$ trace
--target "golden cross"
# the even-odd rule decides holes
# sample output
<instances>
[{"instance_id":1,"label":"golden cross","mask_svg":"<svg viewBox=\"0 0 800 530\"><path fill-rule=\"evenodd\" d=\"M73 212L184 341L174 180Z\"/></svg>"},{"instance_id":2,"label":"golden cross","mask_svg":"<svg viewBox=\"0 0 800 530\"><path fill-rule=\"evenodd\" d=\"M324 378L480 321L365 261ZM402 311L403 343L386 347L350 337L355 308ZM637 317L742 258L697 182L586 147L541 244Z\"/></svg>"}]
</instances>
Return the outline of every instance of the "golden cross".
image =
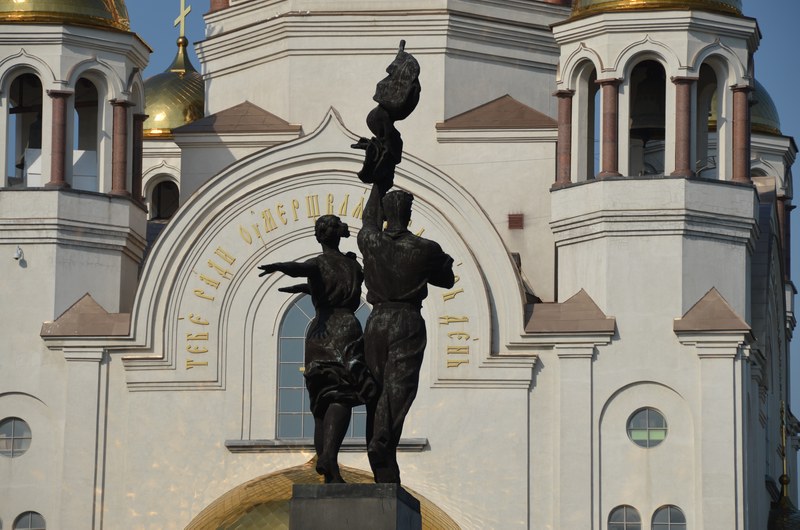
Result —
<instances>
[{"instance_id":1,"label":"golden cross","mask_svg":"<svg viewBox=\"0 0 800 530\"><path fill-rule=\"evenodd\" d=\"M174 27L180 25L180 37L185 37L185 21L187 16L191 11L191 6L186 7L185 0L181 0L181 12L174 22Z\"/></svg>"}]
</instances>

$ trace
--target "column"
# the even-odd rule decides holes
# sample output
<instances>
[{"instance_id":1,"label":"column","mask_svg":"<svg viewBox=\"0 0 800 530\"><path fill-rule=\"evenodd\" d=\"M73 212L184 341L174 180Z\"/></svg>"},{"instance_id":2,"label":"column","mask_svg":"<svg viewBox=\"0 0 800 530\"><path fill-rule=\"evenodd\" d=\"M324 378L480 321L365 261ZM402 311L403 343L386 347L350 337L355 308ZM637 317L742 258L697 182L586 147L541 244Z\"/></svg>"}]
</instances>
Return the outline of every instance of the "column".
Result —
<instances>
[{"instance_id":1,"label":"column","mask_svg":"<svg viewBox=\"0 0 800 530\"><path fill-rule=\"evenodd\" d=\"M102 515L102 496L98 494L98 484L102 484L105 463L105 426L107 415L107 403L108 369L104 359L107 354L100 347L70 347L63 351L66 362L66 389L63 406L65 410L63 476L70 487L63 489L58 520L62 528L99 529L97 522Z\"/></svg>"},{"instance_id":2,"label":"column","mask_svg":"<svg viewBox=\"0 0 800 530\"><path fill-rule=\"evenodd\" d=\"M575 90L559 90L554 94L558 99L558 130L557 149L556 172L556 180L552 187L556 188L565 186L571 183L572 139L572 103Z\"/></svg>"},{"instance_id":3,"label":"column","mask_svg":"<svg viewBox=\"0 0 800 530\"><path fill-rule=\"evenodd\" d=\"M742 417L743 404L743 364L748 362L745 351L726 336L710 335L698 340L696 350L700 360L698 387L700 391L699 430L699 455L698 468L701 504L696 513L697 527L709 530L723 530L744 527L742 508L735 500L742 498L744 486L742 482L744 464L740 450L746 430L735 420Z\"/></svg>"},{"instance_id":4,"label":"column","mask_svg":"<svg viewBox=\"0 0 800 530\"><path fill-rule=\"evenodd\" d=\"M210 5L210 12L214 12L220 10L228 8L230 5L230 0L211 0Z\"/></svg>"},{"instance_id":5,"label":"column","mask_svg":"<svg viewBox=\"0 0 800 530\"><path fill-rule=\"evenodd\" d=\"M592 365L594 357L594 346L587 344L556 344L556 351L559 361L559 437L557 493L560 500L556 528L567 529L589 529L596 528L593 524L593 493L595 486L595 479L593 473L593 444L594 438L592 396L593 388Z\"/></svg>"},{"instance_id":6,"label":"column","mask_svg":"<svg viewBox=\"0 0 800 530\"><path fill-rule=\"evenodd\" d=\"M66 180L66 147L67 125L67 106L68 100L72 93L71 91L49 90L47 92L52 101L52 133L50 181L44 186L48 188L68 188L70 187Z\"/></svg>"},{"instance_id":7,"label":"column","mask_svg":"<svg viewBox=\"0 0 800 530\"><path fill-rule=\"evenodd\" d=\"M112 174L112 185L111 194L127 196L131 194L127 191L128 139L128 107L133 106L130 102L122 100L110 100L113 107Z\"/></svg>"},{"instance_id":8,"label":"column","mask_svg":"<svg viewBox=\"0 0 800 530\"><path fill-rule=\"evenodd\" d=\"M693 177L695 174L691 167L691 116L692 86L696 79L684 77L672 77L671 80L676 86L676 111L675 124L676 128L675 147L675 169L671 174L672 176L683 177Z\"/></svg>"},{"instance_id":9,"label":"column","mask_svg":"<svg viewBox=\"0 0 800 530\"><path fill-rule=\"evenodd\" d=\"M733 95L733 176L732 180L736 182L751 183L750 172L750 117L749 94L751 90L750 86L744 85L732 87Z\"/></svg>"},{"instance_id":10,"label":"column","mask_svg":"<svg viewBox=\"0 0 800 530\"><path fill-rule=\"evenodd\" d=\"M142 201L142 170L143 148L143 125L148 116L144 114L134 114L133 119L133 149L132 172L132 196L137 201Z\"/></svg>"},{"instance_id":11,"label":"column","mask_svg":"<svg viewBox=\"0 0 800 530\"><path fill-rule=\"evenodd\" d=\"M618 120L619 122L618 110L619 88L620 80L616 79L596 80L601 87L602 93L602 115L603 121L601 135L601 170L597 177L602 178L614 176L620 176L618 169Z\"/></svg>"}]
</instances>

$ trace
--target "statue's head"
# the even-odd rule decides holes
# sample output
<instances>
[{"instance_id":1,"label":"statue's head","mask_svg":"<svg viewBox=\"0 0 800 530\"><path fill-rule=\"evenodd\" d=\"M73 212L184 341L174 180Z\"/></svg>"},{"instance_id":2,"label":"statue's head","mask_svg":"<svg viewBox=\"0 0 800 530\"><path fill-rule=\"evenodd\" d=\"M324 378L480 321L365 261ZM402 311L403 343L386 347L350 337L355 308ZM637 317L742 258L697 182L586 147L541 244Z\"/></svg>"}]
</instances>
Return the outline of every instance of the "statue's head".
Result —
<instances>
[{"instance_id":1,"label":"statue's head","mask_svg":"<svg viewBox=\"0 0 800 530\"><path fill-rule=\"evenodd\" d=\"M389 226L396 227L407 228L410 221L413 198L413 194L400 190L396 190L386 194L382 201L383 211Z\"/></svg>"},{"instance_id":2,"label":"statue's head","mask_svg":"<svg viewBox=\"0 0 800 530\"><path fill-rule=\"evenodd\" d=\"M327 244L334 247L338 246L339 239L343 237L349 237L350 234L348 225L342 222L338 216L332 215L323 215L316 220L315 227L315 236L318 242L322 244Z\"/></svg>"}]
</instances>

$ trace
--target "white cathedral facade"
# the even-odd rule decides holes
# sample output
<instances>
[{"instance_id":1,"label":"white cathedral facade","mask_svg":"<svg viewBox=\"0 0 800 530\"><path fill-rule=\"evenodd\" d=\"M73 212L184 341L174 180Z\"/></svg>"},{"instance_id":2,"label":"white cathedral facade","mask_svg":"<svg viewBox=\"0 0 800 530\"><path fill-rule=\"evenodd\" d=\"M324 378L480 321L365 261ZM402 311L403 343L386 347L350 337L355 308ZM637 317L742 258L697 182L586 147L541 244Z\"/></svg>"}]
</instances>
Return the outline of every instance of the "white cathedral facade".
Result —
<instances>
[{"instance_id":1,"label":"white cathedral facade","mask_svg":"<svg viewBox=\"0 0 800 530\"><path fill-rule=\"evenodd\" d=\"M424 528L596 530L748 530L800 528L794 506L798 422L785 405L790 399L789 344L795 324L789 257L795 141L781 133L778 112L757 79L758 24L733 0L405 0L253 0L212 0L196 69L185 56L185 37L169 70L148 80L141 78L150 50L129 25L124 0L0 2L0 167L0 294L0 529L227 529L288 528L291 484L320 481L313 468L313 425L302 380L303 336L313 310L307 297L277 291L295 282L278 274L258 278L259 263L307 259L320 251L312 230L317 216L334 213L357 232L369 189L356 178L364 153L349 148L366 130L374 89L403 39L421 65L422 96L417 110L399 125L405 147L394 185L415 194L411 230L438 242L455 260L455 287L432 290L423 307L429 337L418 395L406 422L399 457L404 487L421 500ZM346 481L369 482L371 477L364 447L364 412L356 408L340 460ZM342 248L358 251L353 237Z\"/></svg>"}]
</instances>

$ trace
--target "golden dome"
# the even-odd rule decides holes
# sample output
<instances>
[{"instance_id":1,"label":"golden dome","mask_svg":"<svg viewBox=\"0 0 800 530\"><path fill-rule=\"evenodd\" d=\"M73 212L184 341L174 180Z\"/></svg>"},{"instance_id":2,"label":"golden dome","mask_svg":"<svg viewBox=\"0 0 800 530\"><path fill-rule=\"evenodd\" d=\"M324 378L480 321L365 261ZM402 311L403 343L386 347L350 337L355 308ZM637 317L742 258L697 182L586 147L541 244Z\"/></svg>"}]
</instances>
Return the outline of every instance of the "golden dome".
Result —
<instances>
[{"instance_id":1,"label":"golden dome","mask_svg":"<svg viewBox=\"0 0 800 530\"><path fill-rule=\"evenodd\" d=\"M780 118L775 104L763 85L755 80L751 109L751 131L754 133L777 135L781 135Z\"/></svg>"},{"instance_id":2,"label":"golden dome","mask_svg":"<svg viewBox=\"0 0 800 530\"><path fill-rule=\"evenodd\" d=\"M316 456L305 464L254 479L231 490L205 508L187 525L186 530L216 529L225 530L233 530L288 529L293 484L309 484L322 483L322 479L315 471ZM419 500L423 530L457 530L461 528L444 511L427 499L404 485L404 489ZM341 465L342 475L348 483L373 483L371 473Z\"/></svg>"},{"instance_id":3,"label":"golden dome","mask_svg":"<svg viewBox=\"0 0 800 530\"><path fill-rule=\"evenodd\" d=\"M124 0L0 0L0 23L32 23L55 24L69 24L107 28L125 31L130 31L128 12Z\"/></svg>"},{"instance_id":4,"label":"golden dome","mask_svg":"<svg viewBox=\"0 0 800 530\"><path fill-rule=\"evenodd\" d=\"M751 102L751 133L782 136L779 114L773 101L766 89L760 82L756 81L754 83ZM717 122L717 99L716 92L712 98L711 105L712 111L709 117L709 130L716 130Z\"/></svg>"},{"instance_id":5,"label":"golden dome","mask_svg":"<svg viewBox=\"0 0 800 530\"><path fill-rule=\"evenodd\" d=\"M742 0L575 0L573 4L572 18L606 12L641 10L683 10L692 9L718 12L736 15L742 15Z\"/></svg>"},{"instance_id":6,"label":"golden dome","mask_svg":"<svg viewBox=\"0 0 800 530\"><path fill-rule=\"evenodd\" d=\"M204 116L204 83L202 77L188 59L186 48L189 40L181 36L178 40L178 52L171 66L164 72L145 80L145 113L149 116L144 124L144 133L147 138L170 137L173 129L190 123Z\"/></svg>"}]
</instances>

